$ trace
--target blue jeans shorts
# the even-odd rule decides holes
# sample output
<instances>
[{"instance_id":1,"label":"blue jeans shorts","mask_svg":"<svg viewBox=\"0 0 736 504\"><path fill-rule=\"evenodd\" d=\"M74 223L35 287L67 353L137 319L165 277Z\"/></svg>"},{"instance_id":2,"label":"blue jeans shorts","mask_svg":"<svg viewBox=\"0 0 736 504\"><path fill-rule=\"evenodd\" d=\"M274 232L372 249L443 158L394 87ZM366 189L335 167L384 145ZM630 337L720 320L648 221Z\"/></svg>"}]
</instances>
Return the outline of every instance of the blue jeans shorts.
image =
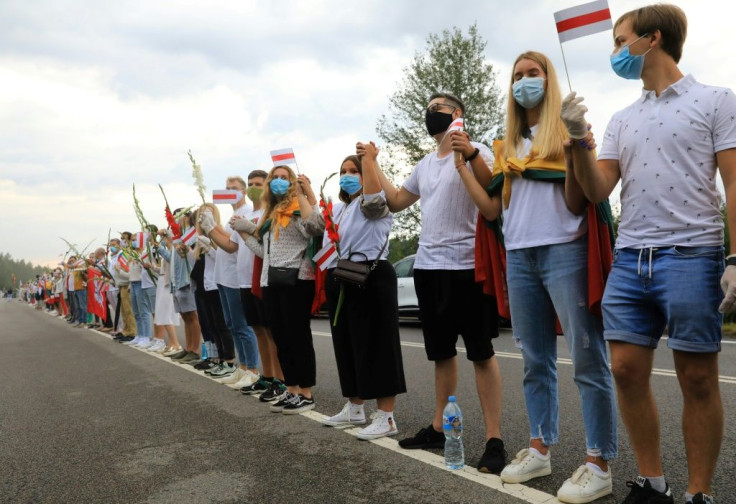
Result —
<instances>
[{"instance_id":1,"label":"blue jeans shorts","mask_svg":"<svg viewBox=\"0 0 736 504\"><path fill-rule=\"evenodd\" d=\"M667 346L673 350L703 353L719 352L721 348L722 315L717 311L723 297L719 283L724 270L724 247L676 247L637 249L624 248L615 250L613 268L608 278L602 304L605 340L618 341L655 348L666 328L669 336Z\"/></svg>"}]
</instances>

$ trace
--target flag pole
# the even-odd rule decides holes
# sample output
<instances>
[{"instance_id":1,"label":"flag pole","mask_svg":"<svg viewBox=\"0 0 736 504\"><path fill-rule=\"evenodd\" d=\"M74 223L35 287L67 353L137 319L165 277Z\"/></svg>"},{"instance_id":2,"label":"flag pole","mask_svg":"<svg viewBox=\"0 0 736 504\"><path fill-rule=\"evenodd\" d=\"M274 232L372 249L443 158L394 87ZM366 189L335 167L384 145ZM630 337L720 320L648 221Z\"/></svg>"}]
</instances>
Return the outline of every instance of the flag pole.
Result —
<instances>
[{"instance_id":1,"label":"flag pole","mask_svg":"<svg viewBox=\"0 0 736 504\"><path fill-rule=\"evenodd\" d=\"M563 60L563 64L564 66L568 84L570 92L572 92L572 89L570 81L569 74L566 62L564 51L561 40L559 43L562 55Z\"/></svg>"}]
</instances>

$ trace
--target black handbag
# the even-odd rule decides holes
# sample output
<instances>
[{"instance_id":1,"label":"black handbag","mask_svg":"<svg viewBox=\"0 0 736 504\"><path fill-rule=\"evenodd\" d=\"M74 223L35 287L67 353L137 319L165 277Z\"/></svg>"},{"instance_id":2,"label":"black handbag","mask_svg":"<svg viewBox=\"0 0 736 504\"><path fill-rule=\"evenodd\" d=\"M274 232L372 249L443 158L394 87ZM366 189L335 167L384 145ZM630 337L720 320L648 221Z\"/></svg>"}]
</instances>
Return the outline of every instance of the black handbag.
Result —
<instances>
[{"instance_id":1,"label":"black handbag","mask_svg":"<svg viewBox=\"0 0 736 504\"><path fill-rule=\"evenodd\" d=\"M267 273L268 286L283 286L292 287L296 285L298 278L299 268L294 268L271 266L269 265ZM271 235L269 232L268 244L268 248L267 252L270 257L270 251Z\"/></svg>"},{"instance_id":2,"label":"black handbag","mask_svg":"<svg viewBox=\"0 0 736 504\"><path fill-rule=\"evenodd\" d=\"M388 242L388 236L382 247L377 257L373 262L369 264L367 256L362 253L354 253L349 255L348 259L339 259L336 267L333 271L333 277L344 283L360 287L364 287L371 272L375 269ZM349 259L354 255L362 255L366 260L363 262L355 262Z\"/></svg>"}]
</instances>

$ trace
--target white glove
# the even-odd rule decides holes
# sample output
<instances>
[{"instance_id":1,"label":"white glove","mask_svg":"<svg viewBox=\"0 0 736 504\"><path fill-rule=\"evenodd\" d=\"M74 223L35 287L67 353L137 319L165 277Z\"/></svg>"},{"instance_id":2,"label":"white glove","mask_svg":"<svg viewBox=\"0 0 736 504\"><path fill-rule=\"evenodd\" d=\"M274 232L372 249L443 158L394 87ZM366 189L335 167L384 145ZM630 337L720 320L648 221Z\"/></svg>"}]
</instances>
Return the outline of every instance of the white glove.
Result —
<instances>
[{"instance_id":1,"label":"white glove","mask_svg":"<svg viewBox=\"0 0 736 504\"><path fill-rule=\"evenodd\" d=\"M585 115L588 109L580 103L585 99L582 97L577 97L576 92L572 92L563 99L561 110L561 118L567 129L571 139L582 139L586 137L588 132L587 123Z\"/></svg>"},{"instance_id":2,"label":"white glove","mask_svg":"<svg viewBox=\"0 0 736 504\"><path fill-rule=\"evenodd\" d=\"M237 231L241 231L252 235L256 230L257 226L253 222L246 218L242 218L240 219L234 219L231 224L231 227Z\"/></svg>"},{"instance_id":3,"label":"white glove","mask_svg":"<svg viewBox=\"0 0 736 504\"><path fill-rule=\"evenodd\" d=\"M211 241L210 239L204 236L200 235L198 235L197 240L200 247L203 252L206 253L212 248Z\"/></svg>"},{"instance_id":4,"label":"white glove","mask_svg":"<svg viewBox=\"0 0 736 504\"><path fill-rule=\"evenodd\" d=\"M724 299L718 309L720 313L730 313L736 310L736 266L727 266L720 280L720 285L724 293Z\"/></svg>"},{"instance_id":5,"label":"white glove","mask_svg":"<svg viewBox=\"0 0 736 504\"><path fill-rule=\"evenodd\" d=\"M205 234L210 234L216 226L214 219L210 211L204 211L200 216L199 222Z\"/></svg>"}]
</instances>

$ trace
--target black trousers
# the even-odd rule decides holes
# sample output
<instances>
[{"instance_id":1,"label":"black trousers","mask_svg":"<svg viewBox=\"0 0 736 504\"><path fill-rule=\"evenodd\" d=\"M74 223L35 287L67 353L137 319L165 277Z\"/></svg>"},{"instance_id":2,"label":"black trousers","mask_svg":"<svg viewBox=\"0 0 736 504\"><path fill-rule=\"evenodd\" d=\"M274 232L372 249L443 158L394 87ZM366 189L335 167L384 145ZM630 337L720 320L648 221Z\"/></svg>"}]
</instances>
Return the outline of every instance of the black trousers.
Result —
<instances>
[{"instance_id":1,"label":"black trousers","mask_svg":"<svg viewBox=\"0 0 736 504\"><path fill-rule=\"evenodd\" d=\"M219 358L223 360L231 360L235 358L233 337L225 321L219 291L216 289L209 291L205 291L205 309L213 330L214 341L218 351Z\"/></svg>"},{"instance_id":2,"label":"black trousers","mask_svg":"<svg viewBox=\"0 0 736 504\"><path fill-rule=\"evenodd\" d=\"M262 289L267 318L277 349L278 358L282 368L287 386L313 387L316 383L316 363L310 324L311 318L310 312L315 289L315 282L311 280L298 280L295 286L269 286Z\"/></svg>"},{"instance_id":3,"label":"black trousers","mask_svg":"<svg viewBox=\"0 0 736 504\"><path fill-rule=\"evenodd\" d=\"M393 396L406 391L398 321L397 280L393 266L387 261L380 261L368 278L366 285L362 288L346 284L342 287L344 292L343 303L335 325L335 314L342 283L333 277L330 269L326 278L326 288L334 350L342 393L344 397L358 397L362 399L373 399Z\"/></svg>"}]
</instances>

